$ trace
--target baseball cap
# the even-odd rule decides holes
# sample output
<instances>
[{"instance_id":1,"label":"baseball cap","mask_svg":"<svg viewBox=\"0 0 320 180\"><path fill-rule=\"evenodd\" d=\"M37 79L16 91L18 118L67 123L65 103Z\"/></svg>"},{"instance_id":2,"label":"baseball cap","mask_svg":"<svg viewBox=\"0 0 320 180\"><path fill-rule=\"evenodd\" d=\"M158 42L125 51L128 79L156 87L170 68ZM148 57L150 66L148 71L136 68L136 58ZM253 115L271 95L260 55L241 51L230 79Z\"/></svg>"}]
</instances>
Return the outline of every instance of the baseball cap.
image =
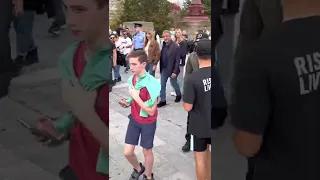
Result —
<instances>
[{"instance_id":1,"label":"baseball cap","mask_svg":"<svg viewBox=\"0 0 320 180\"><path fill-rule=\"evenodd\" d=\"M202 39L198 41L196 46L196 50L197 56L201 57L202 56L211 56L211 40L207 39Z\"/></svg>"},{"instance_id":2,"label":"baseball cap","mask_svg":"<svg viewBox=\"0 0 320 180\"><path fill-rule=\"evenodd\" d=\"M208 39L209 38L208 34L203 32L199 32L196 37L196 41L198 41L202 39Z\"/></svg>"}]
</instances>

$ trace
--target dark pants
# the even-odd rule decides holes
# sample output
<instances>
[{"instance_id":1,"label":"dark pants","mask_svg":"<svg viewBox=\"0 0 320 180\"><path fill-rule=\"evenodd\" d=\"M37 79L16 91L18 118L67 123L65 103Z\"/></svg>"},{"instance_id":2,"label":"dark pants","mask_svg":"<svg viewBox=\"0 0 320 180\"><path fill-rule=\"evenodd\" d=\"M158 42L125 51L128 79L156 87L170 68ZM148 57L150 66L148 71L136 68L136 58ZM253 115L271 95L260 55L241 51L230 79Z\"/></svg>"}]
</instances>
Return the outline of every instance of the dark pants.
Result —
<instances>
[{"instance_id":1,"label":"dark pants","mask_svg":"<svg viewBox=\"0 0 320 180\"><path fill-rule=\"evenodd\" d=\"M51 18L55 18L55 20L58 25L62 25L66 24L65 14L63 8L63 1L61 0L46 0L45 3L45 10L49 19Z\"/></svg>"},{"instance_id":2,"label":"dark pants","mask_svg":"<svg viewBox=\"0 0 320 180\"><path fill-rule=\"evenodd\" d=\"M153 66L156 64L153 63L147 63L146 67L146 71L151 75L154 77L155 77L155 71L153 70Z\"/></svg>"},{"instance_id":3,"label":"dark pants","mask_svg":"<svg viewBox=\"0 0 320 180\"><path fill-rule=\"evenodd\" d=\"M181 57L181 60L180 65L183 66L185 65L186 57L186 55L185 55Z\"/></svg>"},{"instance_id":4,"label":"dark pants","mask_svg":"<svg viewBox=\"0 0 320 180\"><path fill-rule=\"evenodd\" d=\"M11 49L9 35L10 25L12 21L12 0L1 0L0 3L0 11L2 14L0 17L0 48L0 74L3 73L10 73L13 69L13 62L11 58Z\"/></svg>"},{"instance_id":5,"label":"dark pants","mask_svg":"<svg viewBox=\"0 0 320 180\"><path fill-rule=\"evenodd\" d=\"M248 159L247 160L247 170L248 168L246 175L246 180L252 180L253 170L253 165L254 167L253 162L250 158Z\"/></svg>"},{"instance_id":6,"label":"dark pants","mask_svg":"<svg viewBox=\"0 0 320 180\"><path fill-rule=\"evenodd\" d=\"M65 167L59 172L59 176L61 180L78 180L78 179L75 174L73 170L72 170L70 166L67 166Z\"/></svg>"},{"instance_id":7,"label":"dark pants","mask_svg":"<svg viewBox=\"0 0 320 180\"><path fill-rule=\"evenodd\" d=\"M189 131L189 127L190 121L189 123L190 116L188 112L187 121L187 131L185 137L187 141L190 141L191 137L192 136L188 133Z\"/></svg>"},{"instance_id":8,"label":"dark pants","mask_svg":"<svg viewBox=\"0 0 320 180\"><path fill-rule=\"evenodd\" d=\"M45 7L45 11L47 15L47 16L49 19L55 17L54 6L54 0L45 0L44 3Z\"/></svg>"},{"instance_id":9,"label":"dark pants","mask_svg":"<svg viewBox=\"0 0 320 180\"><path fill-rule=\"evenodd\" d=\"M53 4L54 10L55 20L57 24L61 26L65 24L66 24L66 20L65 13L63 7L63 1L61 0L53 0Z\"/></svg>"},{"instance_id":10,"label":"dark pants","mask_svg":"<svg viewBox=\"0 0 320 180\"><path fill-rule=\"evenodd\" d=\"M11 58L11 49L9 35L10 26L12 19L12 1L10 0L1 0L0 3L0 11L2 14L0 17L0 98L7 95L8 91L9 84L11 80L13 75L16 71L14 64Z\"/></svg>"}]
</instances>

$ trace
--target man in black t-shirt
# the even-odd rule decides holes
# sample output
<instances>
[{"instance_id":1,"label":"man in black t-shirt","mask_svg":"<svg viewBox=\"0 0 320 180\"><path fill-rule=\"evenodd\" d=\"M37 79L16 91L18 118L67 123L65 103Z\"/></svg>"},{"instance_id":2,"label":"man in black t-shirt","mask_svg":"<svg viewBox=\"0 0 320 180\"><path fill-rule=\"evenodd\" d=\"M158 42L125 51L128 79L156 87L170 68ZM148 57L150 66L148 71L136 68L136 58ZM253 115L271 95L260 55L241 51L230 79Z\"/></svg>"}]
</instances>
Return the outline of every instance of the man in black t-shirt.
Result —
<instances>
[{"instance_id":1,"label":"man in black t-shirt","mask_svg":"<svg viewBox=\"0 0 320 180\"><path fill-rule=\"evenodd\" d=\"M211 41L206 39L198 42L196 50L199 61L199 70L187 76L185 80L184 91L183 99L184 103L183 105L185 110L189 112L190 120L190 125L188 130L191 135L190 147L195 153L197 179L211 179L211 154L210 150L211 140L211 77Z\"/></svg>"},{"instance_id":2,"label":"man in black t-shirt","mask_svg":"<svg viewBox=\"0 0 320 180\"><path fill-rule=\"evenodd\" d=\"M284 16L284 21L274 33L261 38L259 45L253 51L251 57L239 61L236 66L231 114L232 124L236 128L233 138L235 146L239 153L246 157L251 157L254 171L252 175L253 180L302 180L320 179L319 166L320 158L319 154L320 150L318 144L320 136L320 123L319 119L320 99L320 32L320 1L308 0L282 0Z\"/></svg>"}]
</instances>

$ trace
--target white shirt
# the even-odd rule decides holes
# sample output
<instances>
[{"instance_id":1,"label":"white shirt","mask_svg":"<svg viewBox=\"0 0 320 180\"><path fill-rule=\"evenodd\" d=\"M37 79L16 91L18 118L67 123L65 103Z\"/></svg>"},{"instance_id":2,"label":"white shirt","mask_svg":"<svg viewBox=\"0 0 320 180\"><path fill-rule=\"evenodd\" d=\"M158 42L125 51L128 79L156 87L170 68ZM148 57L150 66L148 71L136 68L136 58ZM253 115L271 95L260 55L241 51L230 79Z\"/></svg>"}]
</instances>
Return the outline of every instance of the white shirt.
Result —
<instances>
[{"instance_id":1,"label":"white shirt","mask_svg":"<svg viewBox=\"0 0 320 180\"><path fill-rule=\"evenodd\" d=\"M161 44L160 40L161 42L160 37L157 33L156 38L156 39L159 44L160 46Z\"/></svg>"},{"instance_id":2,"label":"white shirt","mask_svg":"<svg viewBox=\"0 0 320 180\"><path fill-rule=\"evenodd\" d=\"M116 47L119 49L120 53L125 55L130 53L131 48L126 46L130 46L132 45L132 41L129 37L123 38L124 37L119 37L119 38L116 44Z\"/></svg>"},{"instance_id":3,"label":"white shirt","mask_svg":"<svg viewBox=\"0 0 320 180\"><path fill-rule=\"evenodd\" d=\"M148 50L150 43L150 42L149 40L145 48L146 55L147 54L148 56Z\"/></svg>"}]
</instances>

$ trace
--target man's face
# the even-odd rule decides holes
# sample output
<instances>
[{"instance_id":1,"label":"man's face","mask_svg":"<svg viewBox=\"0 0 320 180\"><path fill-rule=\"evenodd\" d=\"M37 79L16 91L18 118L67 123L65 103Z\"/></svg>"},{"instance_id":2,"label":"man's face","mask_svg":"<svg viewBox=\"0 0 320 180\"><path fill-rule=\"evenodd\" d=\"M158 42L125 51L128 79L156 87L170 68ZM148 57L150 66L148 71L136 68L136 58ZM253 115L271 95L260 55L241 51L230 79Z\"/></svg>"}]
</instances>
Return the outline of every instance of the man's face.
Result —
<instances>
[{"instance_id":1,"label":"man's face","mask_svg":"<svg viewBox=\"0 0 320 180\"><path fill-rule=\"evenodd\" d=\"M163 34L164 42L167 43L171 40L171 34L166 32Z\"/></svg>"},{"instance_id":2,"label":"man's face","mask_svg":"<svg viewBox=\"0 0 320 180\"><path fill-rule=\"evenodd\" d=\"M129 58L130 68L132 73L135 74L139 74L144 70L145 70L146 65L145 61L144 63L140 63L138 60L138 58Z\"/></svg>"},{"instance_id":3,"label":"man's face","mask_svg":"<svg viewBox=\"0 0 320 180\"><path fill-rule=\"evenodd\" d=\"M126 38L127 38L127 32L123 32L123 37Z\"/></svg>"},{"instance_id":4,"label":"man's face","mask_svg":"<svg viewBox=\"0 0 320 180\"><path fill-rule=\"evenodd\" d=\"M123 28L123 25L121 24L118 26L121 28Z\"/></svg>"},{"instance_id":5,"label":"man's face","mask_svg":"<svg viewBox=\"0 0 320 180\"><path fill-rule=\"evenodd\" d=\"M135 32L139 32L143 29L141 27L135 27Z\"/></svg>"},{"instance_id":6,"label":"man's face","mask_svg":"<svg viewBox=\"0 0 320 180\"><path fill-rule=\"evenodd\" d=\"M79 40L86 40L93 37L97 36L106 25L109 17L106 7L99 9L97 3L93 0L67 0L66 3L66 19L69 26L74 36ZM91 20L94 19L94 21Z\"/></svg>"}]
</instances>

